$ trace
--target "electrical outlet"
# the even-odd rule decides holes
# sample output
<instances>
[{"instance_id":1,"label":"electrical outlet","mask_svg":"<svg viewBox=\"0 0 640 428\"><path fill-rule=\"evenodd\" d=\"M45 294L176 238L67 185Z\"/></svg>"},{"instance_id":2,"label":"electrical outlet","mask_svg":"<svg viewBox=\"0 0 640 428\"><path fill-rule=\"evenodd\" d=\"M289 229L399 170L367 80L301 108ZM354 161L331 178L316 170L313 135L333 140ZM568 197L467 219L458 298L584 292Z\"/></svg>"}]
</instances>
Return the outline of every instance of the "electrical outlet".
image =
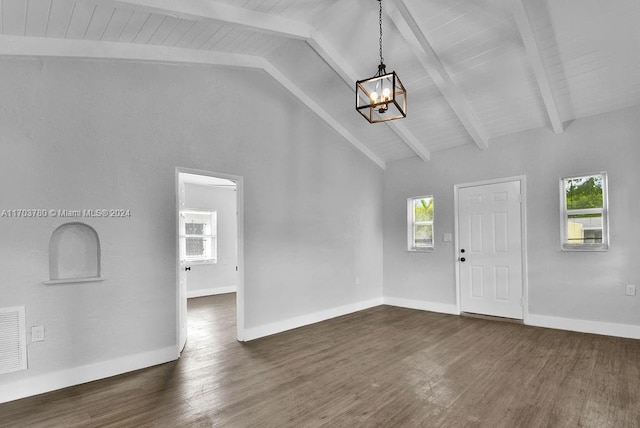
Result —
<instances>
[{"instance_id":1,"label":"electrical outlet","mask_svg":"<svg viewBox=\"0 0 640 428\"><path fill-rule=\"evenodd\" d=\"M33 326L31 330L31 338L32 342L37 342L44 341L45 339L45 333L44 326Z\"/></svg>"},{"instance_id":2,"label":"electrical outlet","mask_svg":"<svg viewBox=\"0 0 640 428\"><path fill-rule=\"evenodd\" d=\"M626 285L626 295L629 296L635 296L636 294L636 286L631 284L627 284L629 285Z\"/></svg>"},{"instance_id":3,"label":"electrical outlet","mask_svg":"<svg viewBox=\"0 0 640 428\"><path fill-rule=\"evenodd\" d=\"M360 278L358 275L355 280L355 284L358 285L360 285Z\"/></svg>"}]
</instances>

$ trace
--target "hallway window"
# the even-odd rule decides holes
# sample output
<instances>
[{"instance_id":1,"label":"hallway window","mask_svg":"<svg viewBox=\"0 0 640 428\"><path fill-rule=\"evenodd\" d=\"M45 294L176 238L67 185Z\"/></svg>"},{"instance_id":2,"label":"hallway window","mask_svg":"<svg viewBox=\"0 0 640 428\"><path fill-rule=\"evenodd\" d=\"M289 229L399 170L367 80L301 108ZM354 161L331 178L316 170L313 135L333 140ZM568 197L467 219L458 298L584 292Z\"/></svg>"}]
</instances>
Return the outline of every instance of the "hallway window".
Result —
<instances>
[{"instance_id":1,"label":"hallway window","mask_svg":"<svg viewBox=\"0 0 640 428\"><path fill-rule=\"evenodd\" d=\"M408 251L432 251L434 247L433 233L434 211L434 203L433 196L425 196L419 197L409 198L407 203L408 235Z\"/></svg>"},{"instance_id":2,"label":"hallway window","mask_svg":"<svg viewBox=\"0 0 640 428\"><path fill-rule=\"evenodd\" d=\"M217 259L217 213L214 211L181 211L180 215L181 227L180 245L181 259L184 262L193 262L216 263Z\"/></svg>"}]
</instances>

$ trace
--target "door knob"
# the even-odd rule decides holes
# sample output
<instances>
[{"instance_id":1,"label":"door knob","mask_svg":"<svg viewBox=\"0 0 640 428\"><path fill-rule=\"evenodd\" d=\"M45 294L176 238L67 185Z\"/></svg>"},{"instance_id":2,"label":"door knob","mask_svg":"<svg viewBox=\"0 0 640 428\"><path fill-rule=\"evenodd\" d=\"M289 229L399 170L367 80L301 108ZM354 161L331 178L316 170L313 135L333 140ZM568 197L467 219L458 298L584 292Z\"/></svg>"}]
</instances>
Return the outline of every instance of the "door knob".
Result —
<instances>
[{"instance_id":1,"label":"door knob","mask_svg":"<svg viewBox=\"0 0 640 428\"><path fill-rule=\"evenodd\" d=\"M466 260L463 256L461 259L460 257L460 262L465 262Z\"/></svg>"},{"instance_id":2,"label":"door knob","mask_svg":"<svg viewBox=\"0 0 640 428\"><path fill-rule=\"evenodd\" d=\"M190 271L191 269L191 267L189 266L187 267L185 267L185 271Z\"/></svg>"}]
</instances>

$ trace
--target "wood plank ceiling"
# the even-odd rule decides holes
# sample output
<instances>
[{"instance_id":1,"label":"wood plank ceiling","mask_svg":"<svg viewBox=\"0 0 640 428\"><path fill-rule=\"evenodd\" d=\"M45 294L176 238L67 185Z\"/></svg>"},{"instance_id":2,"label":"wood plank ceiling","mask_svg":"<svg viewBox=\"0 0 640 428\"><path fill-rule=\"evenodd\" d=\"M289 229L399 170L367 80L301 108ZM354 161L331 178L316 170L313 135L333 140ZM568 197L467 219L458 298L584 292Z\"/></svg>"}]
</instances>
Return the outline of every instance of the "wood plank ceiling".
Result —
<instances>
[{"instance_id":1,"label":"wood plank ceiling","mask_svg":"<svg viewBox=\"0 0 640 428\"><path fill-rule=\"evenodd\" d=\"M482 150L491 146L491 139L541 126L560 134L571 120L640 105L640 4L635 0L384 0L384 57L389 70L396 70L409 92L408 118L371 126L354 111L354 81L375 74L378 61L378 2L371 0L0 0L0 55L17 55L195 63L262 69L304 103L341 136L382 168L387 162L416 156L428 162L433 152L471 144Z\"/></svg>"}]
</instances>

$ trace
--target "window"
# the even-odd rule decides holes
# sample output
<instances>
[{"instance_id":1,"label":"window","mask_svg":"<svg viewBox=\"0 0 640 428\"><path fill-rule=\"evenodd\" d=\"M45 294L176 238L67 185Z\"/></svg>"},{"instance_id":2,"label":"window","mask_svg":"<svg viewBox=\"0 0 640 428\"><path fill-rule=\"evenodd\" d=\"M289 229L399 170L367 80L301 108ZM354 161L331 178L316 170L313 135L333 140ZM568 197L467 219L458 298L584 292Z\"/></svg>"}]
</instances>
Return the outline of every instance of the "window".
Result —
<instances>
[{"instance_id":1,"label":"window","mask_svg":"<svg viewBox=\"0 0 640 428\"><path fill-rule=\"evenodd\" d=\"M432 195L423 197L409 198L407 203L408 221L408 251L432 251L434 247L433 232L434 210L434 203Z\"/></svg>"},{"instance_id":2,"label":"window","mask_svg":"<svg viewBox=\"0 0 640 428\"><path fill-rule=\"evenodd\" d=\"M608 212L607 179L606 171L584 176L562 178L560 182L562 234L562 250L597 251L607 250L609 245L608 230Z\"/></svg>"},{"instance_id":3,"label":"window","mask_svg":"<svg viewBox=\"0 0 640 428\"><path fill-rule=\"evenodd\" d=\"M217 213L214 211L181 211L180 216L181 224L180 249L182 262L198 262L215 263L217 258Z\"/></svg>"}]
</instances>

